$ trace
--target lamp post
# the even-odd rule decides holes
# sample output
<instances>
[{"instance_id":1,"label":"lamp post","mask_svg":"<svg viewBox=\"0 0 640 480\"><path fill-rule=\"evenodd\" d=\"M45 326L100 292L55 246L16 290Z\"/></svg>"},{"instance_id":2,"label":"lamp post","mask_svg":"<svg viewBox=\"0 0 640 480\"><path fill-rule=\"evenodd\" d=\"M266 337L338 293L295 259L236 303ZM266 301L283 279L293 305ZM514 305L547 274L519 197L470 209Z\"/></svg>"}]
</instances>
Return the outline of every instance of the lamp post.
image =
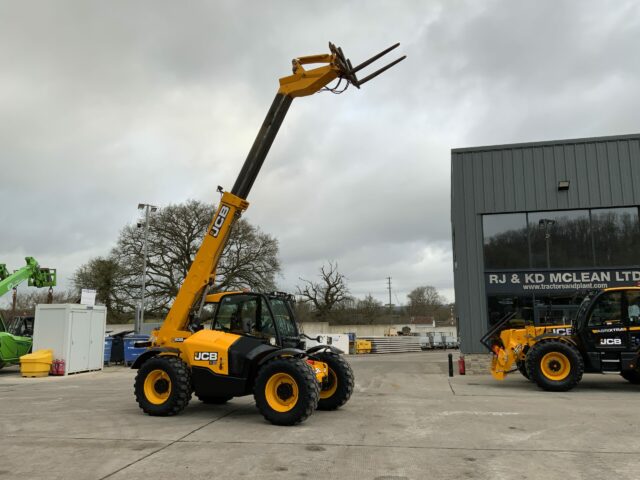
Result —
<instances>
[{"instance_id":1,"label":"lamp post","mask_svg":"<svg viewBox=\"0 0 640 480\"><path fill-rule=\"evenodd\" d=\"M143 254L143 266L141 286L141 295L139 313L136 317L136 321L135 330L137 334L141 332L144 319L146 278L147 259L148 251L148 235L150 214L157 211L157 207L149 204L138 203L138 210L144 210L145 212L144 224L139 222L138 227L144 227Z\"/></svg>"},{"instance_id":2,"label":"lamp post","mask_svg":"<svg viewBox=\"0 0 640 480\"><path fill-rule=\"evenodd\" d=\"M549 226L555 225L556 221L555 220L543 218L539 220L539 227L544 229L545 233L546 255L546 260L547 268L550 269L550 239Z\"/></svg>"}]
</instances>

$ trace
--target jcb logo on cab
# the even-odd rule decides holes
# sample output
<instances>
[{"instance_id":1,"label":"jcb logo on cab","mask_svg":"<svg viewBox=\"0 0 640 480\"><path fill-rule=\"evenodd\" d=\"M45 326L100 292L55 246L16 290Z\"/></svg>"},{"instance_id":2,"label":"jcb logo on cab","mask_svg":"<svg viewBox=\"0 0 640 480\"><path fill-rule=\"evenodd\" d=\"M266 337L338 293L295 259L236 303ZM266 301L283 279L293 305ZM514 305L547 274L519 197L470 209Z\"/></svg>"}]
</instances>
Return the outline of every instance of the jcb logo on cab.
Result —
<instances>
[{"instance_id":1,"label":"jcb logo on cab","mask_svg":"<svg viewBox=\"0 0 640 480\"><path fill-rule=\"evenodd\" d=\"M622 340L619 338L603 338L601 339L600 340L600 344L603 345L622 345Z\"/></svg>"}]
</instances>

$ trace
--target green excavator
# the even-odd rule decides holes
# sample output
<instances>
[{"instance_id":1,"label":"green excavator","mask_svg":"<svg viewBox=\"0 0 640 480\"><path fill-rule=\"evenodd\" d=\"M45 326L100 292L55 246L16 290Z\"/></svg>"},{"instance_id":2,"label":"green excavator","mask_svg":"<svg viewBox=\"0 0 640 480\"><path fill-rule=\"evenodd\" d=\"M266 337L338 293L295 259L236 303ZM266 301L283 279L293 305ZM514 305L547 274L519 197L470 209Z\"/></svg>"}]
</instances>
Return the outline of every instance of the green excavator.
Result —
<instances>
[{"instance_id":1,"label":"green excavator","mask_svg":"<svg viewBox=\"0 0 640 480\"><path fill-rule=\"evenodd\" d=\"M48 268L40 267L37 261L32 257L25 257L26 265L10 274L5 264L0 264L0 297L1 297L27 280L29 286L40 288L47 287L52 287L56 285L56 270ZM19 329L20 331L8 328L0 314L0 368L9 365L18 364L21 356L27 354L31 350L32 344L32 338L26 335L24 328ZM19 321L19 326L23 326Z\"/></svg>"}]
</instances>

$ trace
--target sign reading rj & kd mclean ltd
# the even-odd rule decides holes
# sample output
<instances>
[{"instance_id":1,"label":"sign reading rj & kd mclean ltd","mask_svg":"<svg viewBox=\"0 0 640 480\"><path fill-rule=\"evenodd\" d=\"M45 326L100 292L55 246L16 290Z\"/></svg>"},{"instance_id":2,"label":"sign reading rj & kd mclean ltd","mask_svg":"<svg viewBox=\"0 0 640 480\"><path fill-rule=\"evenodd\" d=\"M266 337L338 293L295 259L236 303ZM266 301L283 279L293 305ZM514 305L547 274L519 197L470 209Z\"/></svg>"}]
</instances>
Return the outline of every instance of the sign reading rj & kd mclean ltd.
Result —
<instances>
[{"instance_id":1,"label":"sign reading rj & kd mclean ltd","mask_svg":"<svg viewBox=\"0 0 640 480\"><path fill-rule=\"evenodd\" d=\"M640 282L640 268L634 269L578 270L539 271L533 272L485 272L485 284L487 294L508 294L553 292L572 291L580 289L596 289L620 286L634 286Z\"/></svg>"}]
</instances>

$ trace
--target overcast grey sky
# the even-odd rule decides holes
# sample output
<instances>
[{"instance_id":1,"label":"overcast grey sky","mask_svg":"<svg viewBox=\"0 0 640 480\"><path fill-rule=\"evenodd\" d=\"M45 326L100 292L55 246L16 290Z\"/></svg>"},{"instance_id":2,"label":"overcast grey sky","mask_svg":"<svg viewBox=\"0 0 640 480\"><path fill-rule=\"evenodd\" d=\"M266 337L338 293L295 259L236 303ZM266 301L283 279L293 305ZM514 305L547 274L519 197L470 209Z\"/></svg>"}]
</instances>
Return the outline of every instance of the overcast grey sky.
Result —
<instances>
[{"instance_id":1,"label":"overcast grey sky","mask_svg":"<svg viewBox=\"0 0 640 480\"><path fill-rule=\"evenodd\" d=\"M452 301L453 289L450 230L450 148L640 132L640 3L632 1L336 1L314 2L287 1L251 2L223 1L0 1L0 159L2 165L0 262L17 269L32 254L44 265L58 268L63 288L74 270L93 256L107 255L124 223L136 221L139 201L163 206L193 198L215 204L217 184L230 189L276 92L278 78L289 74L292 57L327 52L327 41L338 43L355 63L398 41L409 59L363 87L338 96L325 93L295 100L251 194L247 219L279 239L283 272L281 288L292 291L299 277L311 278L325 260L337 261L354 295L387 298L385 277L393 277L394 303L406 303L406 293L417 285L434 285Z\"/></svg>"}]
</instances>

